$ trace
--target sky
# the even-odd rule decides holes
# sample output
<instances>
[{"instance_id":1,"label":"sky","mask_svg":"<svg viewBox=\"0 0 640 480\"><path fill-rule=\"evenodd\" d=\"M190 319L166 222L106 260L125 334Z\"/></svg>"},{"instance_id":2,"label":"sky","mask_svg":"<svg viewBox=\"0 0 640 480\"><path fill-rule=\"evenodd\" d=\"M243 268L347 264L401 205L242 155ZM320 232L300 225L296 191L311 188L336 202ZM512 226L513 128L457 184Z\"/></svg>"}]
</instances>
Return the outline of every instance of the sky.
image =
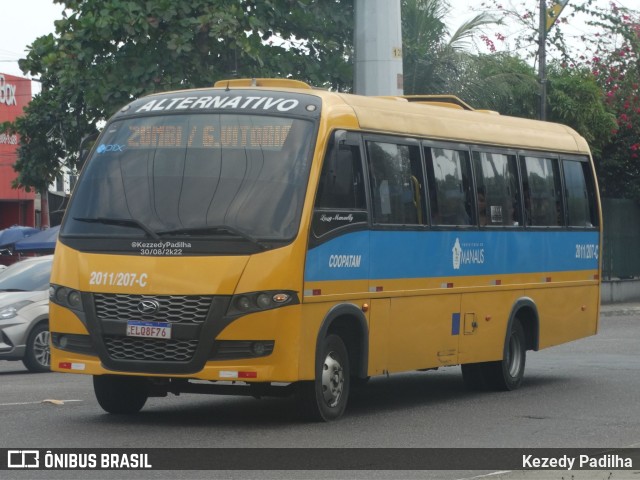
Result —
<instances>
[{"instance_id":1,"label":"sky","mask_svg":"<svg viewBox=\"0 0 640 480\"><path fill-rule=\"evenodd\" d=\"M53 21L62 18L62 5L54 4L52 0L0 0L0 8L2 12L0 23L0 73L20 76L24 76L18 66L17 60L25 57L27 46L40 36L53 32L55 28ZM450 0L452 7L452 15L450 21L450 27L452 31L458 26L473 15L474 7L479 7L484 0ZM618 5L636 9L640 8L640 0L614 0ZM517 5L519 0L504 0L505 7L510 4ZM572 2L579 2L583 0L570 0L565 12L570 11ZM612 0L598 0L599 5L607 5ZM581 30L580 24L576 23L574 31L579 34ZM539 0L525 0L537 5Z\"/></svg>"},{"instance_id":2,"label":"sky","mask_svg":"<svg viewBox=\"0 0 640 480\"><path fill-rule=\"evenodd\" d=\"M473 6L500 4L506 10L520 12L524 9L523 4L527 5L529 10L539 11L539 0L478 0L449 0L452 7L451 21L447 22L450 32L453 33L463 22L471 19L475 15ZM570 0L561 13L559 19L563 17L572 19L568 24L562 24L558 21L552 28L561 28L568 46L575 52L583 53L584 45L580 40L580 36L594 32L593 28L586 25L585 21L590 18L586 15L580 13L576 14L573 5L585 4L585 0ZM511 24L488 29L487 36L494 42L496 49L514 52L515 48L515 38L522 35L522 26ZM595 5L601 8L609 8L612 3L619 7L637 11L640 10L640 0L596 0ZM488 54L489 50L481 40L476 39L475 44L479 52ZM533 45L526 52L520 51L515 53L526 58L526 53L532 51L537 51L537 45ZM554 58L554 50L547 47L547 58ZM497 31L505 38L501 40L496 38ZM500 10L494 10L494 14L500 17ZM537 16L534 23L538 25Z\"/></svg>"},{"instance_id":3,"label":"sky","mask_svg":"<svg viewBox=\"0 0 640 480\"><path fill-rule=\"evenodd\" d=\"M25 76L18 67L17 60L26 57L26 48L39 36L54 32L55 28L53 21L62 18L62 5L54 4L52 0L0 0L0 9L3 13L0 17L0 73L21 76Z\"/></svg>"}]
</instances>

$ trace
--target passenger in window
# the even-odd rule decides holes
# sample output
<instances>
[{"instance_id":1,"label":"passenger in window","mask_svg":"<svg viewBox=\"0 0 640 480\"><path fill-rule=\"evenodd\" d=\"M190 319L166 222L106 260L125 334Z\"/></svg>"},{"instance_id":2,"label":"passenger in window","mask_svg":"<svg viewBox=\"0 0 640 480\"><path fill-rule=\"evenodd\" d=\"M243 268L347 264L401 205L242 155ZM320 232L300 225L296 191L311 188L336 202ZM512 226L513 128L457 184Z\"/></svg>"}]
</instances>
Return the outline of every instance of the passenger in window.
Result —
<instances>
[{"instance_id":1,"label":"passenger in window","mask_svg":"<svg viewBox=\"0 0 640 480\"><path fill-rule=\"evenodd\" d=\"M555 202L550 196L537 199L536 203L536 207L534 211L534 226L557 226L557 216L558 214Z\"/></svg>"},{"instance_id":2,"label":"passenger in window","mask_svg":"<svg viewBox=\"0 0 640 480\"><path fill-rule=\"evenodd\" d=\"M435 217L433 223L436 225L449 225L453 226L460 225L471 225L471 219L465 208L464 200L459 193L450 191L445 193L444 191L439 203L440 208Z\"/></svg>"}]
</instances>

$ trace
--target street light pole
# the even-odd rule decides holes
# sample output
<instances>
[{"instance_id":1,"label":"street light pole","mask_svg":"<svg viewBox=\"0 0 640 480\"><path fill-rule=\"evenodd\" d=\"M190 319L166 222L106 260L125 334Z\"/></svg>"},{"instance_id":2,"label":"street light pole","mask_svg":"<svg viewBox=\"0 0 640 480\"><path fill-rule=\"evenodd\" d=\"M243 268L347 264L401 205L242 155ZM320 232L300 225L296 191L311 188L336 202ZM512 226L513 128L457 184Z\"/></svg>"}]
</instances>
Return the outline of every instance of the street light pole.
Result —
<instances>
[{"instance_id":1,"label":"street light pole","mask_svg":"<svg viewBox=\"0 0 640 480\"><path fill-rule=\"evenodd\" d=\"M539 120L546 121L547 88L546 69L546 43L547 23L546 0L540 0L539 40L538 59L539 64L538 69L540 88Z\"/></svg>"},{"instance_id":2,"label":"street light pole","mask_svg":"<svg viewBox=\"0 0 640 480\"><path fill-rule=\"evenodd\" d=\"M355 0L355 15L354 38L355 53L354 72L354 93L365 95L403 95L403 87L402 40L401 25L401 0Z\"/></svg>"}]
</instances>

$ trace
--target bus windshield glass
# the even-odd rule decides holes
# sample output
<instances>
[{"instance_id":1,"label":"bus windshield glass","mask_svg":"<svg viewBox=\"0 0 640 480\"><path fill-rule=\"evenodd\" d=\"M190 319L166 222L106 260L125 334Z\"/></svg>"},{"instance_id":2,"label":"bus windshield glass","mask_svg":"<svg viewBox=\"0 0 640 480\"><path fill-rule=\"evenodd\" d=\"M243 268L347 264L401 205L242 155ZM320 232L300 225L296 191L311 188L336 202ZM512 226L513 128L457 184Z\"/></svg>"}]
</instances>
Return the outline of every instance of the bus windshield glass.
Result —
<instances>
[{"instance_id":1,"label":"bus windshield glass","mask_svg":"<svg viewBox=\"0 0 640 480\"><path fill-rule=\"evenodd\" d=\"M172 115L129 118L108 125L87 165L74 194L61 234L76 237L119 237L160 239L179 236L185 238L208 237L219 235L230 236L262 245L260 241L291 241L297 233L310 168L313 127L313 122L300 119L270 116L226 114L203 114Z\"/></svg>"}]
</instances>

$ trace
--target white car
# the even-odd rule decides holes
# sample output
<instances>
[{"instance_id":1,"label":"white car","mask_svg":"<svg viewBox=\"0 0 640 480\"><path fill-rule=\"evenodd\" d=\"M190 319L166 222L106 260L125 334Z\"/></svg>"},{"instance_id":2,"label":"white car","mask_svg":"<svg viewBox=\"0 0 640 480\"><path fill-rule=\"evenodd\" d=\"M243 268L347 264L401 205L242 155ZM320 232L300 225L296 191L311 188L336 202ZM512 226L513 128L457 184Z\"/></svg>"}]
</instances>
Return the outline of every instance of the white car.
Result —
<instances>
[{"instance_id":1,"label":"white car","mask_svg":"<svg viewBox=\"0 0 640 480\"><path fill-rule=\"evenodd\" d=\"M50 355L48 321L49 309L49 284L53 255L39 257L30 258L17 262L0 272L0 360L21 360L29 371L36 372L50 371Z\"/></svg>"}]
</instances>

